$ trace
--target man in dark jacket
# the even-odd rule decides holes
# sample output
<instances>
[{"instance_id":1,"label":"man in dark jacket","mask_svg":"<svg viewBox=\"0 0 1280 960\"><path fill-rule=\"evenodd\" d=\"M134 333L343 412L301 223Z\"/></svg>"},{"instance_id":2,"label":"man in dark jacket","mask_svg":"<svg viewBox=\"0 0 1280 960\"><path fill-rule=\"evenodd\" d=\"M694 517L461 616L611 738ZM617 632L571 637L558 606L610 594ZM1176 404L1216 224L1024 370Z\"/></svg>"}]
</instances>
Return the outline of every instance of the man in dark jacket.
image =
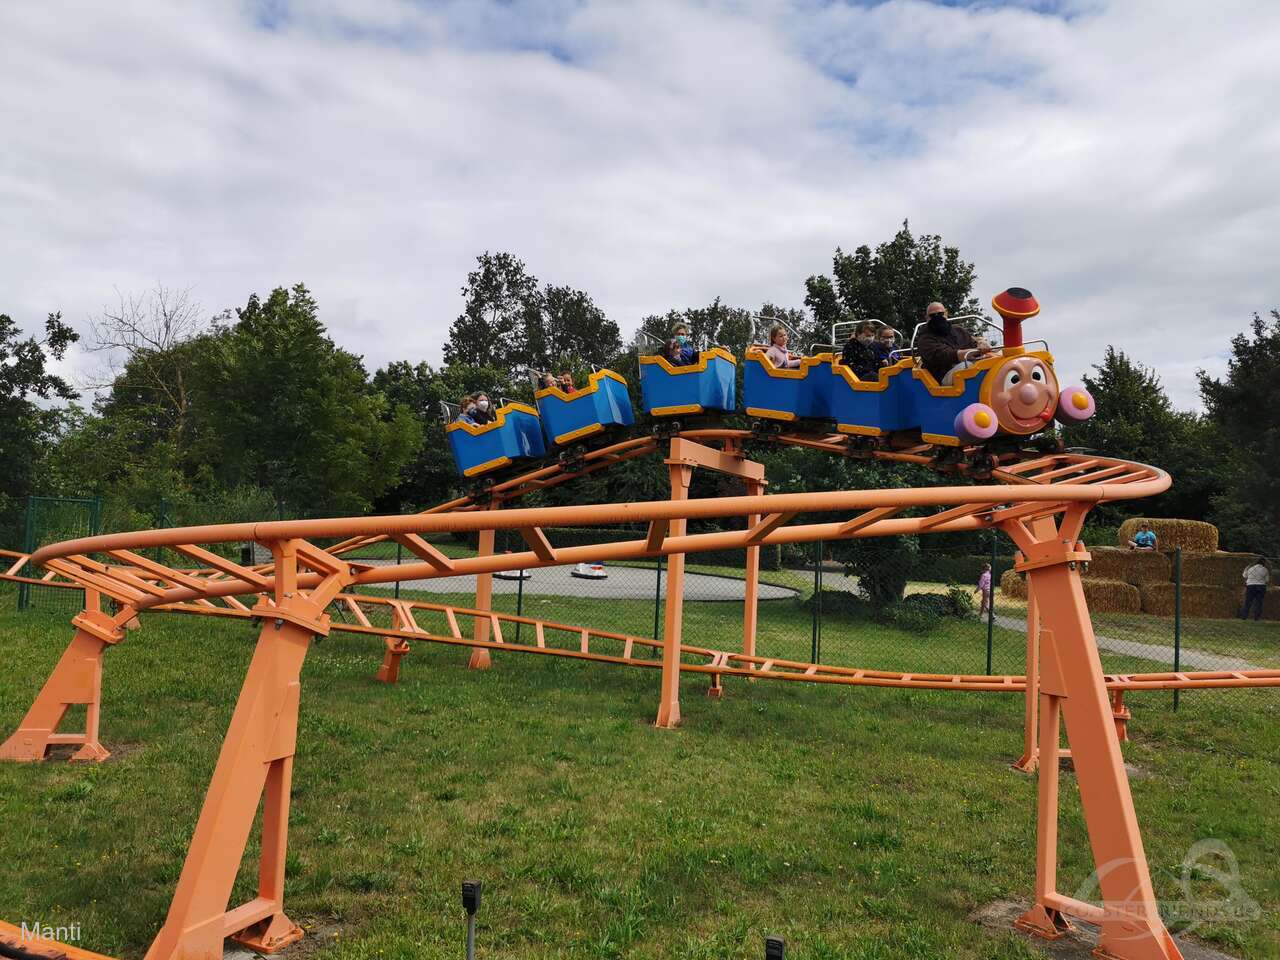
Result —
<instances>
[{"instance_id":1,"label":"man in dark jacket","mask_svg":"<svg viewBox=\"0 0 1280 960\"><path fill-rule=\"evenodd\" d=\"M842 349L840 362L849 368L860 381L872 381L877 379L880 364L873 349L874 335L874 326L870 322L864 321L857 324L854 331Z\"/></svg>"},{"instance_id":2,"label":"man in dark jacket","mask_svg":"<svg viewBox=\"0 0 1280 960\"><path fill-rule=\"evenodd\" d=\"M992 351L990 345L982 340L975 340L967 330L950 322L945 306L938 302L932 302L927 309L927 326L917 337L914 345L919 363L941 384L950 384L956 373Z\"/></svg>"}]
</instances>

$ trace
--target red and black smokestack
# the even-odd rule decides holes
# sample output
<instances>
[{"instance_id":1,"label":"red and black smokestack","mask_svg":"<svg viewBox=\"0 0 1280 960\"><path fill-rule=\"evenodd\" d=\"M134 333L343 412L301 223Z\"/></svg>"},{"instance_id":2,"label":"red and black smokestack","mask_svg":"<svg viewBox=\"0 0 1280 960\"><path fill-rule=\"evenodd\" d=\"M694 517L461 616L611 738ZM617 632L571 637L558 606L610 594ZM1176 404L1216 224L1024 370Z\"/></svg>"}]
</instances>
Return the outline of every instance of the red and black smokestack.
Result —
<instances>
[{"instance_id":1,"label":"red and black smokestack","mask_svg":"<svg viewBox=\"0 0 1280 960\"><path fill-rule=\"evenodd\" d=\"M1004 348L1020 347L1024 344L1021 327L1022 321L1040 313L1040 306L1030 291L1020 287L1011 287L995 296L992 301L992 307L1003 317L1003 326Z\"/></svg>"}]
</instances>

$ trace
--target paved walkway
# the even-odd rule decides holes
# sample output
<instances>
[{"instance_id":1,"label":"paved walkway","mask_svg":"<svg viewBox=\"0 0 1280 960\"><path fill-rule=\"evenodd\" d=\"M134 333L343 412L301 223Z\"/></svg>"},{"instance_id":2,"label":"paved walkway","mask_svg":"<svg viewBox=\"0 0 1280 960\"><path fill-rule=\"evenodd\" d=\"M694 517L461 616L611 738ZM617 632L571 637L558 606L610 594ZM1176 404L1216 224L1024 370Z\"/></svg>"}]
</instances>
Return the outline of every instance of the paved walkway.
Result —
<instances>
[{"instance_id":1,"label":"paved walkway","mask_svg":"<svg viewBox=\"0 0 1280 960\"><path fill-rule=\"evenodd\" d=\"M1262 669L1242 659L1184 646L1181 650L1178 669L1198 671L1238 671ZM1163 664L1172 667L1174 663L1174 649L1172 645L1151 644L1095 634L1097 646L1102 649ZM1026 636L1026 619L997 614L994 618L995 624Z\"/></svg>"},{"instance_id":2,"label":"paved walkway","mask_svg":"<svg viewBox=\"0 0 1280 960\"><path fill-rule=\"evenodd\" d=\"M524 581L524 594L532 596L563 596L608 599L652 599L655 594L655 570L619 566L606 564L608 577L602 581L573 577L570 572L574 567L559 566L531 570L529 579ZM742 601L745 597L745 583L743 579L688 572L685 576L685 598L689 601ZM475 575L466 575L402 581L403 588L431 593L450 594L475 594ZM799 595L795 589L760 582L758 596L761 601L789 599ZM493 582L494 594L516 594L519 581L501 579L495 575ZM667 573L665 569L662 574L662 596L665 596ZM391 560L364 561L381 565L393 565Z\"/></svg>"}]
</instances>

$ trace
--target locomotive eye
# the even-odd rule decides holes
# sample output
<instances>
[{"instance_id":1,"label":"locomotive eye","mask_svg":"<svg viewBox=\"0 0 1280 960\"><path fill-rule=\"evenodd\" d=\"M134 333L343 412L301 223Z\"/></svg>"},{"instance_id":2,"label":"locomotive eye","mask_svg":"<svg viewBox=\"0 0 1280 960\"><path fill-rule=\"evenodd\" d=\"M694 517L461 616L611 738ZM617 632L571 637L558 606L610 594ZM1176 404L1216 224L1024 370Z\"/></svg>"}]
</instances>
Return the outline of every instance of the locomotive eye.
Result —
<instances>
[{"instance_id":1,"label":"locomotive eye","mask_svg":"<svg viewBox=\"0 0 1280 960\"><path fill-rule=\"evenodd\" d=\"M1007 390L1011 389L1021 382L1021 376L1018 371L1012 370L1005 376L1004 389Z\"/></svg>"},{"instance_id":2,"label":"locomotive eye","mask_svg":"<svg viewBox=\"0 0 1280 960\"><path fill-rule=\"evenodd\" d=\"M1031 373L1032 380L1038 383L1044 383L1046 379L1045 371L1042 367L1036 366Z\"/></svg>"}]
</instances>

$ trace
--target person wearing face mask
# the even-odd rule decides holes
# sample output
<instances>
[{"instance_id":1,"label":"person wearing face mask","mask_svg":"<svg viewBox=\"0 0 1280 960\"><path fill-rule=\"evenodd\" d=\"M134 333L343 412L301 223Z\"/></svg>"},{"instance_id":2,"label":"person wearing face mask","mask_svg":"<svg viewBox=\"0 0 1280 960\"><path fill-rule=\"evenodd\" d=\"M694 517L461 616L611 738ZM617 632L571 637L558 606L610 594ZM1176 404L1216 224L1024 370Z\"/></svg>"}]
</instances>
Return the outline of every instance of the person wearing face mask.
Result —
<instances>
[{"instance_id":1,"label":"person wearing face mask","mask_svg":"<svg viewBox=\"0 0 1280 960\"><path fill-rule=\"evenodd\" d=\"M486 393L480 392L475 395L475 412L471 414L472 418L477 424L481 425L493 422L497 418L490 399Z\"/></svg>"},{"instance_id":2,"label":"person wearing face mask","mask_svg":"<svg viewBox=\"0 0 1280 960\"><path fill-rule=\"evenodd\" d=\"M477 413L477 405L474 395L464 395L458 404L459 412L455 420L472 425L478 425L474 415Z\"/></svg>"},{"instance_id":3,"label":"person wearing face mask","mask_svg":"<svg viewBox=\"0 0 1280 960\"><path fill-rule=\"evenodd\" d=\"M983 340L975 340L968 330L951 322L944 305L934 301L926 308L927 326L917 337L915 344L918 361L940 384L951 385L956 374L991 352L991 346Z\"/></svg>"},{"instance_id":4,"label":"person wearing face mask","mask_svg":"<svg viewBox=\"0 0 1280 960\"><path fill-rule=\"evenodd\" d=\"M675 326L672 339L679 347L679 359L668 357L669 361L674 365L691 365L697 362L698 354L689 335L687 326L682 323Z\"/></svg>"},{"instance_id":5,"label":"person wearing face mask","mask_svg":"<svg viewBox=\"0 0 1280 960\"><path fill-rule=\"evenodd\" d=\"M894 329L886 325L879 328L872 347L873 351L880 366L889 366L896 362L890 355L896 348L896 339Z\"/></svg>"},{"instance_id":6,"label":"person wearing face mask","mask_svg":"<svg viewBox=\"0 0 1280 960\"><path fill-rule=\"evenodd\" d=\"M866 320L857 324L854 331L842 349L840 363L848 367L859 380L866 381L875 380L878 376L878 370L881 365L874 352L875 326Z\"/></svg>"}]
</instances>

